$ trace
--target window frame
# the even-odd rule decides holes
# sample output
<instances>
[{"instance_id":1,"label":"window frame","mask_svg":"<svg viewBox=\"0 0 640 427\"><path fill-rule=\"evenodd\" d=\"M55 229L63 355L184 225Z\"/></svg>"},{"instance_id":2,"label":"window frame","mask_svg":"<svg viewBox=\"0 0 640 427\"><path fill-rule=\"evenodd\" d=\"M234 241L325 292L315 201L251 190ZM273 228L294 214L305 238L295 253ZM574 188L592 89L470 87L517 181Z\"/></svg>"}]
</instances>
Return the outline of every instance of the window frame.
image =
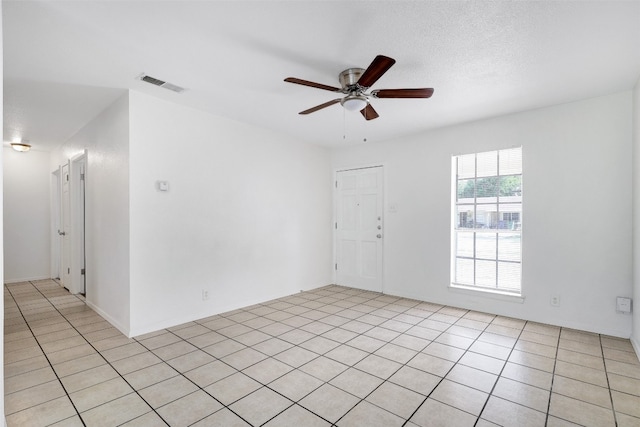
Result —
<instances>
[{"instance_id":1,"label":"window frame","mask_svg":"<svg viewBox=\"0 0 640 427\"><path fill-rule=\"evenodd\" d=\"M523 291L522 268L522 247L523 235L522 231L523 209L523 177L522 146L464 154L452 155L452 190L451 219L450 288L490 294L500 294L522 300ZM509 169L501 176L500 163L500 155L510 150L519 150L519 173L514 173ZM516 199L504 200L504 198L513 196L501 196L501 184L503 177L519 176L519 187L516 193ZM500 242L504 245L506 236L519 236L518 259L514 260L500 253ZM492 284L482 283L478 280L478 262L494 263L495 269ZM488 241L493 240L495 247L495 257L478 255L478 236L494 235ZM495 154L495 175L479 174L478 156L490 156ZM501 277L509 276L508 270L500 271L501 266L506 269L508 264L517 265L517 288L501 285ZM478 189L486 190L486 185L478 187L478 179L495 178L493 193L489 196L491 200L479 200ZM473 177L464 175L460 179L458 166L462 156L473 156ZM472 260L472 282L459 280L459 260ZM472 253L466 256L459 251L459 235L471 235ZM473 200L468 197L460 199L460 182L473 180ZM484 214L480 221L478 206ZM459 207L469 206L468 211L462 211ZM494 211L487 207L496 207ZM489 222L489 228L483 227ZM464 187L464 193L469 191Z\"/></svg>"}]
</instances>

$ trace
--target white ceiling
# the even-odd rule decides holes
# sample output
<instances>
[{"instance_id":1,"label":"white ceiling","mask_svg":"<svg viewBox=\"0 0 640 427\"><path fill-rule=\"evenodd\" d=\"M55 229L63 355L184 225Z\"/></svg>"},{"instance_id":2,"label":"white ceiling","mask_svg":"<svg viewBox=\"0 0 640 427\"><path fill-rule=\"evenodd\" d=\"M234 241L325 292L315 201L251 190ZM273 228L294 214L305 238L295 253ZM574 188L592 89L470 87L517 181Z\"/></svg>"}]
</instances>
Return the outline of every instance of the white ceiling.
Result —
<instances>
[{"instance_id":1,"label":"white ceiling","mask_svg":"<svg viewBox=\"0 0 640 427\"><path fill-rule=\"evenodd\" d=\"M640 77L640 1L481 1L371 1L19 1L2 1L4 49L4 141L17 137L27 138L35 149L49 150L63 142L128 89L144 92L158 97L327 146L380 141L433 128L583 99L631 89ZM431 99L379 99L371 101L381 118L367 122L359 113L345 112L339 104L303 117L298 112L338 97L331 92L282 82L290 76L338 87L338 73L349 67L366 68L378 53L398 61L372 88L433 87L436 91ZM180 95L135 79L142 72L189 89Z\"/></svg>"}]
</instances>

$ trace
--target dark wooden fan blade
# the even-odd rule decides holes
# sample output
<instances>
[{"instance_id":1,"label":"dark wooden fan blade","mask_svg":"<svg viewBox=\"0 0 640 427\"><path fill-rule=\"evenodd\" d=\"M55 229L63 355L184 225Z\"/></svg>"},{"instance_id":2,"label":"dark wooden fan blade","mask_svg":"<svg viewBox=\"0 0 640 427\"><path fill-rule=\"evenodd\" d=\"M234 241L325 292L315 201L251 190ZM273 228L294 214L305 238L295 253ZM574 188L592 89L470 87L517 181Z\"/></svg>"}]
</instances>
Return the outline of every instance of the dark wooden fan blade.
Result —
<instances>
[{"instance_id":1,"label":"dark wooden fan blade","mask_svg":"<svg viewBox=\"0 0 640 427\"><path fill-rule=\"evenodd\" d=\"M432 88L422 88L418 89L386 89L376 90L371 93L371 95L377 98L428 98L432 96L434 89Z\"/></svg>"},{"instance_id":2,"label":"dark wooden fan blade","mask_svg":"<svg viewBox=\"0 0 640 427\"><path fill-rule=\"evenodd\" d=\"M370 87L385 73L397 62L393 59L382 55L377 55L374 59L367 69L366 69L357 82L360 86L365 87Z\"/></svg>"},{"instance_id":3,"label":"dark wooden fan blade","mask_svg":"<svg viewBox=\"0 0 640 427\"><path fill-rule=\"evenodd\" d=\"M340 102L341 98L338 98L319 105L303 111L298 114L304 115L309 114L314 112L332 105Z\"/></svg>"},{"instance_id":4,"label":"dark wooden fan blade","mask_svg":"<svg viewBox=\"0 0 640 427\"><path fill-rule=\"evenodd\" d=\"M378 113L375 110L371 105L372 104L367 104L367 106L360 111L363 116L364 116L366 120L370 120L375 119L379 117Z\"/></svg>"},{"instance_id":5,"label":"dark wooden fan blade","mask_svg":"<svg viewBox=\"0 0 640 427\"><path fill-rule=\"evenodd\" d=\"M334 92L339 92L342 90L341 89L322 84L304 80L292 77L289 77L284 80L286 82L303 85L311 87L317 88Z\"/></svg>"}]
</instances>

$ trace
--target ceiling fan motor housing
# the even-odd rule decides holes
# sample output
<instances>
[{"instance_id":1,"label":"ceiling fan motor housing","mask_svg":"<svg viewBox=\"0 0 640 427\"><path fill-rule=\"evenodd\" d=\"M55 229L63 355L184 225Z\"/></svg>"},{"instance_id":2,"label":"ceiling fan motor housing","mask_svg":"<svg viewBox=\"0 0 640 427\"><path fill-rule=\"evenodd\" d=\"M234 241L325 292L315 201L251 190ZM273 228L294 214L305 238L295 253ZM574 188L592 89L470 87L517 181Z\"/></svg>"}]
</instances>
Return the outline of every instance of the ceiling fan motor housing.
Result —
<instances>
[{"instance_id":1,"label":"ceiling fan motor housing","mask_svg":"<svg viewBox=\"0 0 640 427\"><path fill-rule=\"evenodd\" d=\"M361 68L350 68L340 73L339 77L339 81L342 87L344 93L348 93L356 89L356 86L358 81L365 70Z\"/></svg>"}]
</instances>

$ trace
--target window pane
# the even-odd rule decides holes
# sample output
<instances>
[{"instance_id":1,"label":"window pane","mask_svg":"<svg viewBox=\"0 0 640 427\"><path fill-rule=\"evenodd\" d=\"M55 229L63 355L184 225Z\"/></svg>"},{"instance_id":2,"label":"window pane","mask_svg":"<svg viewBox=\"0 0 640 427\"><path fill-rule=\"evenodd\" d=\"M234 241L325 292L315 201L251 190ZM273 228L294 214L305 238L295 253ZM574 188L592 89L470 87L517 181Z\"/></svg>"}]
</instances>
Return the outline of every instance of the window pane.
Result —
<instances>
[{"instance_id":1,"label":"window pane","mask_svg":"<svg viewBox=\"0 0 640 427\"><path fill-rule=\"evenodd\" d=\"M460 205L456 207L456 228L474 228L475 221L473 213L474 207L473 205Z\"/></svg>"},{"instance_id":2,"label":"window pane","mask_svg":"<svg viewBox=\"0 0 640 427\"><path fill-rule=\"evenodd\" d=\"M521 197L521 175L512 175L508 176L500 176L499 190L499 194L501 198L508 197Z\"/></svg>"},{"instance_id":3,"label":"window pane","mask_svg":"<svg viewBox=\"0 0 640 427\"><path fill-rule=\"evenodd\" d=\"M478 178L476 181L476 192L477 202L480 203L496 202L497 200L499 186L498 185L498 177L494 176L495 177Z\"/></svg>"},{"instance_id":4,"label":"window pane","mask_svg":"<svg viewBox=\"0 0 640 427\"><path fill-rule=\"evenodd\" d=\"M466 155L458 156L457 167L457 175L459 179L471 178L475 177L475 154Z\"/></svg>"},{"instance_id":5,"label":"window pane","mask_svg":"<svg viewBox=\"0 0 640 427\"><path fill-rule=\"evenodd\" d=\"M499 211L500 212L499 219L499 228L509 230L520 230L522 222L521 216L522 206L521 204L499 204Z\"/></svg>"},{"instance_id":6,"label":"window pane","mask_svg":"<svg viewBox=\"0 0 640 427\"><path fill-rule=\"evenodd\" d=\"M474 203L475 193L475 179L465 179L463 180L458 180L457 191L457 198L459 203Z\"/></svg>"},{"instance_id":7,"label":"window pane","mask_svg":"<svg viewBox=\"0 0 640 427\"><path fill-rule=\"evenodd\" d=\"M474 233L469 233L461 232L457 233L456 246L456 257L465 257L474 258Z\"/></svg>"},{"instance_id":8,"label":"window pane","mask_svg":"<svg viewBox=\"0 0 640 427\"><path fill-rule=\"evenodd\" d=\"M498 235L498 259L502 261L514 261L518 262L521 261L521 235L518 233L510 234L512 233L507 233Z\"/></svg>"},{"instance_id":9,"label":"window pane","mask_svg":"<svg viewBox=\"0 0 640 427\"><path fill-rule=\"evenodd\" d=\"M515 291L520 291L521 285L521 263L498 262L498 275L499 279L498 284L499 288L506 290Z\"/></svg>"},{"instance_id":10,"label":"window pane","mask_svg":"<svg viewBox=\"0 0 640 427\"><path fill-rule=\"evenodd\" d=\"M496 241L497 235L493 233L476 233L476 258L480 259L484 259L495 260L497 252Z\"/></svg>"},{"instance_id":11,"label":"window pane","mask_svg":"<svg viewBox=\"0 0 640 427\"><path fill-rule=\"evenodd\" d=\"M474 218L474 205L457 205L456 208L456 228L462 228L464 229L469 228L473 228L475 223Z\"/></svg>"},{"instance_id":12,"label":"window pane","mask_svg":"<svg viewBox=\"0 0 640 427\"><path fill-rule=\"evenodd\" d=\"M487 287L491 287L495 288L497 284L496 279L496 261L490 261L476 260L476 285L481 286Z\"/></svg>"},{"instance_id":13,"label":"window pane","mask_svg":"<svg viewBox=\"0 0 640 427\"><path fill-rule=\"evenodd\" d=\"M474 261L469 259L456 258L456 272L455 283L459 284L470 285L474 285Z\"/></svg>"},{"instance_id":14,"label":"window pane","mask_svg":"<svg viewBox=\"0 0 640 427\"><path fill-rule=\"evenodd\" d=\"M504 150L499 151L499 157L500 175L522 174L522 147Z\"/></svg>"},{"instance_id":15,"label":"window pane","mask_svg":"<svg viewBox=\"0 0 640 427\"><path fill-rule=\"evenodd\" d=\"M497 166L498 168L498 163L497 152L493 151L493 152L478 153L476 156L477 160L477 177L483 177L496 176L498 173Z\"/></svg>"},{"instance_id":16,"label":"window pane","mask_svg":"<svg viewBox=\"0 0 640 427\"><path fill-rule=\"evenodd\" d=\"M476 220L475 229L496 229L498 225L498 208L496 204L491 204L487 205L477 205L476 212Z\"/></svg>"}]
</instances>

